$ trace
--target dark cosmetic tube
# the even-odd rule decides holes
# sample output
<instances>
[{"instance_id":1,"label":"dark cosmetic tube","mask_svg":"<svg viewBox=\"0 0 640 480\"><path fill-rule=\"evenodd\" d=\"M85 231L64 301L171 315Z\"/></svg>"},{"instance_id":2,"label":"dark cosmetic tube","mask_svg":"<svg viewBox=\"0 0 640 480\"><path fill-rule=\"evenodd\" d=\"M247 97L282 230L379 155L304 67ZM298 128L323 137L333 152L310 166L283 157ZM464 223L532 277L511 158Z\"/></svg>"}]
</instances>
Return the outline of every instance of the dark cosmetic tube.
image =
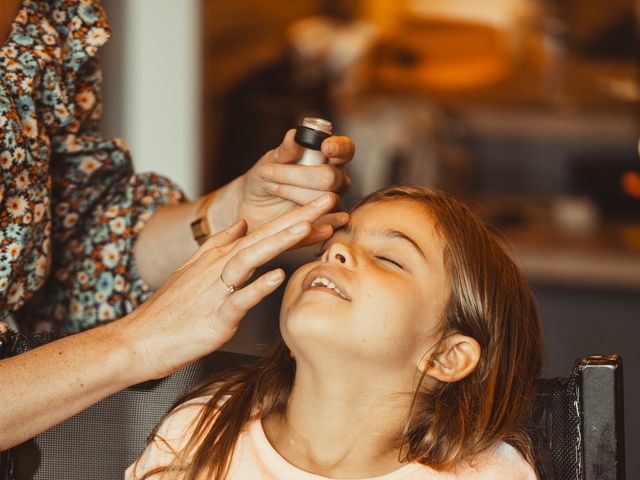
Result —
<instances>
[{"instance_id":1,"label":"dark cosmetic tube","mask_svg":"<svg viewBox=\"0 0 640 480\"><path fill-rule=\"evenodd\" d=\"M320 118L306 117L296 129L295 142L304 147L304 152L298 163L302 165L318 165L328 162L327 158L323 155L320 148L323 141L331 135L332 131L332 126L331 122Z\"/></svg>"}]
</instances>

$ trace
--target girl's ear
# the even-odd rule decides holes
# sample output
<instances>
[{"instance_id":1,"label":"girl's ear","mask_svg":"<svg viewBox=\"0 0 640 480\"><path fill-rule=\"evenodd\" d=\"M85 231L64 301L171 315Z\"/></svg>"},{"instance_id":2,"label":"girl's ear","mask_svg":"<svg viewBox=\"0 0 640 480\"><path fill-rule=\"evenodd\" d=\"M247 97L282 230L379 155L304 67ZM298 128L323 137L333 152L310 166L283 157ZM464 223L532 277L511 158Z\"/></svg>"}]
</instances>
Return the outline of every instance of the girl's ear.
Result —
<instances>
[{"instance_id":1,"label":"girl's ear","mask_svg":"<svg viewBox=\"0 0 640 480\"><path fill-rule=\"evenodd\" d=\"M440 342L437 349L433 354L424 356L418 364L418 369L422 372L440 381L449 383L458 381L466 377L474 371L478 364L481 353L481 348L478 342L474 338L460 334L453 334Z\"/></svg>"}]
</instances>

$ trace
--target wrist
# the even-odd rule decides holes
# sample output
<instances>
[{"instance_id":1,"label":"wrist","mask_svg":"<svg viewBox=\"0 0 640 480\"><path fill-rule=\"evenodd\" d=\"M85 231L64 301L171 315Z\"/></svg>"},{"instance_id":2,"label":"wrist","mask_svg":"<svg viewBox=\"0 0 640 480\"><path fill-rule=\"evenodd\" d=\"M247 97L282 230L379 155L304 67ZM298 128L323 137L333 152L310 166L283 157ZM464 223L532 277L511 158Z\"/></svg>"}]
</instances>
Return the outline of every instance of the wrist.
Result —
<instances>
[{"instance_id":1,"label":"wrist","mask_svg":"<svg viewBox=\"0 0 640 480\"><path fill-rule=\"evenodd\" d=\"M158 340L153 336L158 332L148 331L147 327L149 322L144 319L148 315L145 303L124 317L104 327L111 330L110 335L113 339L114 347L114 360L121 368L119 375L118 382L124 384L124 388L150 380L165 377L169 372L165 372L162 365L158 364L154 354L155 348L149 348L158 346Z\"/></svg>"},{"instance_id":2,"label":"wrist","mask_svg":"<svg viewBox=\"0 0 640 480\"><path fill-rule=\"evenodd\" d=\"M197 202L197 206L195 214L195 218L190 224L191 229L194 240L200 245L204 244L212 234L212 228L209 222L207 213L210 206L216 198L218 191L214 190L203 197Z\"/></svg>"},{"instance_id":3,"label":"wrist","mask_svg":"<svg viewBox=\"0 0 640 480\"><path fill-rule=\"evenodd\" d=\"M231 226L239 219L240 203L243 182L244 182L242 175L231 182L217 190L215 199L208 208L206 214L211 230L211 234L217 233Z\"/></svg>"},{"instance_id":4,"label":"wrist","mask_svg":"<svg viewBox=\"0 0 640 480\"><path fill-rule=\"evenodd\" d=\"M135 345L135 332L129 333L125 326L128 316L115 322L81 333L88 336L83 342L93 345L92 349L95 358L100 358L100 378L107 383L110 393L118 391L148 379L143 372L144 367Z\"/></svg>"}]
</instances>

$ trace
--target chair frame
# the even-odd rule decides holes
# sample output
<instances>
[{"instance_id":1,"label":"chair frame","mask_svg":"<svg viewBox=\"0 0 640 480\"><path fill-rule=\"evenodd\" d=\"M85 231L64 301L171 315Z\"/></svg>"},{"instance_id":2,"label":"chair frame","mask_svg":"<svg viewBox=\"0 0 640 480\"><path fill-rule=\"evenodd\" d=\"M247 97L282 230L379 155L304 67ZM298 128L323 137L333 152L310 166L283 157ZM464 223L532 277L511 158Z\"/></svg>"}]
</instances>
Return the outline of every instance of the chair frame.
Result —
<instances>
[{"instance_id":1,"label":"chair frame","mask_svg":"<svg viewBox=\"0 0 640 480\"><path fill-rule=\"evenodd\" d=\"M537 384L536 404L534 408L533 423L538 426L534 441L537 451L538 475L541 480L625 480L625 470L623 377L622 358L618 355L593 355L576 360L571 376L539 380ZM552 403L562 397L566 403L560 408ZM569 463L560 460L573 457ZM567 404L566 399L572 400Z\"/></svg>"}]
</instances>

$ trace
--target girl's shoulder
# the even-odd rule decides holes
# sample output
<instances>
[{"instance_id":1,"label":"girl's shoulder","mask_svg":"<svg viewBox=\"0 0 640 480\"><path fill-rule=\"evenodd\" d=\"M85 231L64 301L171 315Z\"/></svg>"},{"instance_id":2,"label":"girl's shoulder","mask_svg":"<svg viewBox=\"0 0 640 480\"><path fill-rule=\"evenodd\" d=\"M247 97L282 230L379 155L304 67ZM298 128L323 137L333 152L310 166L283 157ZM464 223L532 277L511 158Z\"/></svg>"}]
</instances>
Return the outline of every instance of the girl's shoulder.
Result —
<instances>
[{"instance_id":1,"label":"girl's shoulder","mask_svg":"<svg viewBox=\"0 0 640 480\"><path fill-rule=\"evenodd\" d=\"M189 400L179 405L167 414L150 438L149 443L137 461L128 468L125 474L125 480L132 480L140 478L143 474L152 470L157 467L168 465L174 460L176 453L182 450L190 439L202 412L209 403L211 396L204 396Z\"/></svg>"},{"instance_id":2,"label":"girl's shoulder","mask_svg":"<svg viewBox=\"0 0 640 480\"><path fill-rule=\"evenodd\" d=\"M534 467L512 446L507 443L502 442L487 455L484 468L487 472L481 477L473 477L476 478L506 478L528 480L533 480L537 479Z\"/></svg>"},{"instance_id":3,"label":"girl's shoulder","mask_svg":"<svg viewBox=\"0 0 640 480\"><path fill-rule=\"evenodd\" d=\"M506 443L502 442L495 447L481 454L475 459L458 468L454 472L449 472L441 477L433 477L438 479L447 480L489 480L507 478L514 480L536 480L537 476L535 470L515 448Z\"/></svg>"},{"instance_id":4,"label":"girl's shoulder","mask_svg":"<svg viewBox=\"0 0 640 480\"><path fill-rule=\"evenodd\" d=\"M165 418L161 421L152 437L162 439L161 443L168 444L172 447L174 452L182 448L190 438L197 423L206 406L210 406L213 395L205 395L190 399L178 405L166 414ZM217 410L229 397L224 395L215 406Z\"/></svg>"},{"instance_id":5,"label":"girl's shoulder","mask_svg":"<svg viewBox=\"0 0 640 480\"><path fill-rule=\"evenodd\" d=\"M538 480L534 469L515 448L505 443L500 443L495 447L481 454L473 460L448 471L437 471L426 465L413 463L395 472L388 477L381 477L385 480L494 480L498 479L521 480Z\"/></svg>"}]
</instances>

